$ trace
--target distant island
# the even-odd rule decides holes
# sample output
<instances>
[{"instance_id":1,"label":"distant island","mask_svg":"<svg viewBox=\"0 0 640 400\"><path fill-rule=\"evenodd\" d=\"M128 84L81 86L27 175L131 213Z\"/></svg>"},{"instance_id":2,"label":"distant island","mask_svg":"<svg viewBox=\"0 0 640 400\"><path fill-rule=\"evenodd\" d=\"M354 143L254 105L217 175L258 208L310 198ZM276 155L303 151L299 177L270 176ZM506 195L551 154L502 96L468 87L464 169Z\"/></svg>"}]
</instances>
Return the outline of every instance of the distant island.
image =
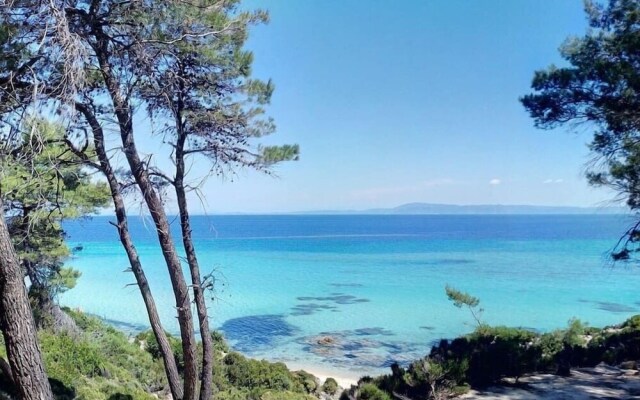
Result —
<instances>
[{"instance_id":1,"label":"distant island","mask_svg":"<svg viewBox=\"0 0 640 400\"><path fill-rule=\"evenodd\" d=\"M380 208L361 210L321 210L298 212L293 214L370 214L393 215L543 215L548 214L555 215L578 214L629 214L628 208L618 206L614 207L609 207L605 206L599 207L545 206L529 205L504 205L500 204L474 205L464 205L442 204L424 203L417 202L404 204L391 208Z\"/></svg>"}]
</instances>

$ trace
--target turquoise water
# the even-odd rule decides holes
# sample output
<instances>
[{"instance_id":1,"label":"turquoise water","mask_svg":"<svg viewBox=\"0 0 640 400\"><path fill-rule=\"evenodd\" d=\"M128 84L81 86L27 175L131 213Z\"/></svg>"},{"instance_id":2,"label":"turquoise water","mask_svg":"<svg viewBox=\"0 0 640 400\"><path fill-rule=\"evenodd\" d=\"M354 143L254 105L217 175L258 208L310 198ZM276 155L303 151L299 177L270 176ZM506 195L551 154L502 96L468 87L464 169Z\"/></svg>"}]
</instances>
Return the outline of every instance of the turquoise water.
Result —
<instances>
[{"instance_id":1,"label":"turquoise water","mask_svg":"<svg viewBox=\"0 0 640 400\"><path fill-rule=\"evenodd\" d=\"M209 304L213 326L223 331L235 349L255 357L378 374L394 361L405 362L424 355L435 340L461 335L473 329L471 314L455 307L447 300L444 290L446 283L480 297L484 322L548 330L565 326L570 318L577 317L595 326L617 323L640 311L640 269L608 263L606 254L632 220L624 216L218 216L194 218L194 234L203 272L216 276L216 290ZM146 314L132 274L126 271L128 262L107 216L66 224L71 244L84 247L69 263L83 273L77 287L62 296L61 303L140 329L147 326ZM154 239L150 221L133 220L132 227L140 254L167 331L177 332L173 300L165 266ZM333 345L318 345L318 341L330 337Z\"/></svg>"}]
</instances>

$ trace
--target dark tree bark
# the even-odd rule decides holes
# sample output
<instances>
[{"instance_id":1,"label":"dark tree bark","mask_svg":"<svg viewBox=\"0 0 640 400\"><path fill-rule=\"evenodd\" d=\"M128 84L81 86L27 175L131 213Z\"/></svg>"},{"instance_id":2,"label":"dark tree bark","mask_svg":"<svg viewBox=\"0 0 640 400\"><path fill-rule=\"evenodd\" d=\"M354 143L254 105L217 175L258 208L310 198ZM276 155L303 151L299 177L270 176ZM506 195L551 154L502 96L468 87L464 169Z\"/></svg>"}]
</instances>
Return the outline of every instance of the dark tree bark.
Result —
<instances>
[{"instance_id":1,"label":"dark tree bark","mask_svg":"<svg viewBox=\"0 0 640 400\"><path fill-rule=\"evenodd\" d=\"M13 380L20 399L27 400L53 400L53 395L45 371L34 322L21 269L4 220L4 216L0 216L0 322L5 343ZM0 210L2 204L0 199Z\"/></svg>"},{"instance_id":2,"label":"dark tree bark","mask_svg":"<svg viewBox=\"0 0 640 400\"><path fill-rule=\"evenodd\" d=\"M161 250L167 266L174 294L181 336L184 361L183 378L184 400L195 400L197 387L197 372L196 345L193 320L189 290L183 273L182 268L170 230L170 226L161 200L150 178L146 165L140 158L134 138L133 123L133 113L127 96L122 92L122 88L115 77L109 61L110 54L108 37L98 30L96 34L97 43L94 48L99 65L101 74L104 80L107 92L113 104L124 153L133 176L154 222Z\"/></svg>"},{"instance_id":3,"label":"dark tree bark","mask_svg":"<svg viewBox=\"0 0 640 400\"><path fill-rule=\"evenodd\" d=\"M202 370L200 390L200 400L209 400L211 397L211 393L213 369L213 345L209 327L208 315L198 260L192 238L192 231L190 225L190 218L188 209L184 184L185 167L184 156L184 148L186 136L179 128L179 134L176 146L176 173L174 184L179 210L183 243L192 280L192 284L196 306L203 349L203 355Z\"/></svg>"},{"instance_id":4,"label":"dark tree bark","mask_svg":"<svg viewBox=\"0 0 640 400\"><path fill-rule=\"evenodd\" d=\"M134 140L130 112L123 112L122 104L118 104L116 97L116 115L120 125L122 142L127 161L148 208L155 225L159 243L168 268L175 298L181 335L184 358L184 400L195 399L197 378L196 345L190 297L188 288L182 271L182 267L170 231L170 226L162 203L150 179L144 164L140 158Z\"/></svg>"},{"instance_id":5,"label":"dark tree bark","mask_svg":"<svg viewBox=\"0 0 640 400\"><path fill-rule=\"evenodd\" d=\"M136 249L128 228L128 219L125 205L116 176L106 151L104 143L104 133L102 128L94 114L88 106L80 103L76 103L76 109L80 111L90 125L93 135L95 149L100 164L99 169L106 177L114 204L119 238L126 253L132 270L144 301L151 327L160 349L169 385L173 398L178 400L183 398L183 391L175 359L169 342L160 320L156 305Z\"/></svg>"}]
</instances>

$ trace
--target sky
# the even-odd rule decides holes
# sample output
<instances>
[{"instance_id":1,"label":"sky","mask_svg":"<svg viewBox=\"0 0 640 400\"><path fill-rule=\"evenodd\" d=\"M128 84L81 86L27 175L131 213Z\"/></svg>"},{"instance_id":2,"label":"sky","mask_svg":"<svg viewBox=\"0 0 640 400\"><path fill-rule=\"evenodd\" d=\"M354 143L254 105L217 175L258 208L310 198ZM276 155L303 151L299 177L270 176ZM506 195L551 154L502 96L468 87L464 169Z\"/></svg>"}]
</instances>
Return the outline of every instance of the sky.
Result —
<instances>
[{"instance_id":1,"label":"sky","mask_svg":"<svg viewBox=\"0 0 640 400\"><path fill-rule=\"evenodd\" d=\"M589 187L583 175L590 156L586 145L593 134L587 126L543 131L533 127L533 122L517 99L529 91L534 71L552 64L564 65L557 49L567 37L585 34L587 26L582 0L497 0L475 1L449 0L413 1L351 0L259 1L243 1L244 9L262 8L270 11L271 23L253 28L246 47L254 52L254 77L273 80L276 89L267 112L275 119L278 131L260 143L267 144L299 143L301 150L300 160L275 166L275 177L245 170L223 180L211 177L200 189L205 202L192 200L194 213L246 212L261 213L320 210L364 210L417 202L457 204L521 204L567 206L607 206L615 195L607 190ZM206 170L206 166L193 165L194 170Z\"/></svg>"}]
</instances>

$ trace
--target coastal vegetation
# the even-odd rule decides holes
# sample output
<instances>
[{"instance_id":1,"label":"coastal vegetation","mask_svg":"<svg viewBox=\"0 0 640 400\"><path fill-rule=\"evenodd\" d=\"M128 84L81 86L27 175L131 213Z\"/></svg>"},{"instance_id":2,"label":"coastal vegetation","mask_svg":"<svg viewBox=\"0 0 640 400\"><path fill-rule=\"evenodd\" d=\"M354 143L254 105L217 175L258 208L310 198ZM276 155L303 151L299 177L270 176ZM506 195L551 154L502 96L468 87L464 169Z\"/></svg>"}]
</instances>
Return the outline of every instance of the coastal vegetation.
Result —
<instances>
[{"instance_id":1,"label":"coastal vegetation","mask_svg":"<svg viewBox=\"0 0 640 400\"><path fill-rule=\"evenodd\" d=\"M534 120L537 127L547 129L562 126L574 127L583 126L594 132L589 147L594 157L587 173L587 178L592 185L612 188L633 212L640 210L640 175L638 171L640 163L640 147L638 143L640 131L640 119L637 112L640 101L640 43L638 39L640 22L639 3L633 0L611 0L605 3L589 0L584 3L589 25L589 31L582 37L571 37L565 41L560 50L561 55L568 65L563 67L551 66L546 69L535 72L532 84L533 93L523 96L520 101ZM632 259L640 249L640 221L637 221L623 236L612 253L613 259L617 261Z\"/></svg>"},{"instance_id":2,"label":"coastal vegetation","mask_svg":"<svg viewBox=\"0 0 640 400\"><path fill-rule=\"evenodd\" d=\"M260 146L253 140L274 132L273 120L264 116L263 106L269 102L274 85L251 78L252 53L243 49L250 25L267 22L268 16L264 11L240 11L237 1L172 2L150 3L112 1L48 2L13 1L2 5L1 25L2 65L0 84L2 96L2 160L11 163L11 157L17 150L35 145L55 145L61 155L48 155L54 162L47 166L58 189L65 176L62 164L73 164L81 177L96 174L101 189L111 197L116 218L114 223L142 296L174 399L211 398L213 346L210 336L204 334L200 350L196 342L191 303L193 293L200 331L209 332L209 322L203 291L213 286L211 275L201 273L192 239L186 196L189 191L197 190L198 184L187 181L186 161L201 156L210 163L210 173L221 175L239 167L249 167L268 172L270 166L278 162L297 159L298 146ZM124 196L128 194L139 195L152 218L173 289L182 349L182 364L179 371L172 353L171 343L162 326L151 290L129 230ZM30 306L13 292L23 291L22 275L15 267L19 260L30 274L29 258L11 254L11 259L3 260L3 271L13 264L11 275L14 284L5 288L1 295L21 304L22 313L3 322L3 330L8 346L18 337L35 341L34 330L25 312ZM136 144L144 133L132 122L140 112L161 128L153 133L169 149L172 166L169 170L149 161ZM167 216L164 197L167 186L173 186L179 207L180 221L191 284L187 284ZM16 384L24 389L23 398L52 398L42 373L38 379L44 383L40 394L28 394L30 383L19 382L28 367L15 364L25 350L18 346L8 357ZM29 122L52 114L64 128L61 137L52 142L46 135L47 130ZM54 201L38 191L37 183L31 195L44 202L49 213L64 209L58 200L75 197L69 191L56 190ZM22 215L13 214L9 205L2 208L12 225L22 217L23 236L31 238L30 208L21 207ZM37 182L39 172L31 163L20 177L22 181ZM3 168L1 194L4 198L10 191L10 168ZM37 348L30 348L30 365L42 371ZM43 292L38 275L31 273L33 292ZM111 132L120 144L114 148L108 147ZM127 164L119 165L116 153L123 157ZM51 296L47 293L40 297L50 302ZM11 332L8 326L20 328L20 332ZM100 197L93 206L102 206ZM29 321L23 328L21 319ZM65 270L66 278L74 277Z\"/></svg>"},{"instance_id":3,"label":"coastal vegetation","mask_svg":"<svg viewBox=\"0 0 640 400\"><path fill-rule=\"evenodd\" d=\"M516 385L523 375L542 372L568 375L572 368L593 366L603 362L635 368L640 355L640 315L615 326L595 329L573 318L566 329L548 332L486 324L481 318L480 299L447 285L445 292L456 308L468 308L476 325L473 333L434 345L426 356L407 365L393 364L389 375L362 378L357 384L341 392L336 379L321 381L306 371L290 371L285 364L250 359L229 348L221 334L210 330L205 291L215 287L215 276L202 271L191 232L188 192L197 192L200 181L188 175L188 165L195 158L209 175L227 176L244 167L267 173L277 162L298 160L298 145L264 146L257 140L276 131L274 122L264 114L274 89L272 82L251 77L252 53L244 49L250 27L269 21L266 11L242 11L237 0L172 1L150 2L105 0L32 2L15 0L3 5L0 21L0 207L0 327L3 337L0 349L0 398L38 399L153 399L157 396L179 400L241 399L282 400L337 398L348 400L439 399L513 378ZM591 31L584 37L567 41L561 53L571 66L536 72L532 93L521 100L539 127L546 128L573 122L586 122L598 128L590 147L600 162L587 176L592 184L612 187L625 197L630 210L640 210L640 121L637 117L640 90L639 5L633 0L611 0L608 6L587 2ZM74 250L66 245L61 221L93 214L107 205L113 206L115 228L148 314L150 330L130 337L92 316L57 306L56 295L72 288L80 274L65 263ZM164 329L134 240L129 230L127 200L136 197L151 217L157 241L170 280L179 332L175 337ZM630 260L640 249L640 221L629 230L612 255L617 260ZM184 275L180 249L171 233L166 201L168 196L176 200L188 275ZM145 154L138 145L150 133L167 154L171 165L155 163L154 154ZM149 133L133 122L141 116L152 122Z\"/></svg>"},{"instance_id":4,"label":"coastal vegetation","mask_svg":"<svg viewBox=\"0 0 640 400\"><path fill-rule=\"evenodd\" d=\"M92 176L82 165L82 160L64 148L65 133L62 127L43 120L34 120L27 125L25 131L11 143L4 143L12 150L0 160L2 173L2 194L5 211L9 216L8 227L12 242L24 270L30 281L29 295L37 327L51 326L56 330L66 330L65 318L55 303L56 296L74 287L80 273L65 263L73 251L66 244L62 223L63 219L76 218L95 213L108 204L109 195L105 183L92 181ZM38 131L39 135L31 135L31 131Z\"/></svg>"},{"instance_id":5,"label":"coastal vegetation","mask_svg":"<svg viewBox=\"0 0 640 400\"><path fill-rule=\"evenodd\" d=\"M94 317L69 309L65 309L80 329L74 333L57 333L48 328L40 331L39 336L45 367L51 383L54 398L62 400L70 399L131 399L142 400L167 397L168 388L160 353L153 333L147 330L133 338ZM290 372L284 364L249 359L236 352L231 351L219 334L213 333L211 337L214 345L213 389L216 399L267 399L300 400L316 398L321 389L315 377L303 371ZM15 388L11 384L12 379L3 369L0 373L0 398L13 398ZM180 370L185 365L180 339L168 335L172 348L172 353ZM0 355L5 356L4 350L0 350Z\"/></svg>"},{"instance_id":6,"label":"coastal vegetation","mask_svg":"<svg viewBox=\"0 0 640 400\"><path fill-rule=\"evenodd\" d=\"M304 371L290 371L284 364L250 359L230 349L221 335L214 331L211 336L214 352L212 375L212 396L219 399L290 400L332 399L438 399L465 393L471 388L480 388L501 383L510 378L517 385L519 377L534 373L568 374L571 368L592 367L603 362L636 370L640 352L640 316L635 316L618 325L601 328L590 327L578 320L571 320L566 328L547 332L537 332L530 329L482 325L469 334L450 340L443 340L433 346L428 355L407 365L392 365L389 375L361 378L357 385L341 390L333 377L323 381ZM59 333L49 328L41 329L38 334L44 362L55 399L141 399L165 398L169 391L161 355L152 332L147 330L132 337L98 319L75 310L64 309L78 327L78 331ZM14 399L16 389L5 369L0 368L0 398ZM183 367L184 361L180 339L167 334L179 372ZM0 356L6 357L3 345Z\"/></svg>"},{"instance_id":7,"label":"coastal vegetation","mask_svg":"<svg viewBox=\"0 0 640 400\"><path fill-rule=\"evenodd\" d=\"M441 399L465 393L471 388L480 388L503 383L510 377L517 387L519 377L527 374L548 373L568 376L572 368L593 367L601 363L620 365L627 369L637 370L636 362L640 357L640 316L635 316L618 325L601 328L590 327L575 319L569 321L568 328L542 333L523 328L481 325L470 334L450 340L443 340L433 346L429 354L405 367L396 364L391 367L391 374L373 378L365 377L341 395L341 399Z\"/></svg>"}]
</instances>

